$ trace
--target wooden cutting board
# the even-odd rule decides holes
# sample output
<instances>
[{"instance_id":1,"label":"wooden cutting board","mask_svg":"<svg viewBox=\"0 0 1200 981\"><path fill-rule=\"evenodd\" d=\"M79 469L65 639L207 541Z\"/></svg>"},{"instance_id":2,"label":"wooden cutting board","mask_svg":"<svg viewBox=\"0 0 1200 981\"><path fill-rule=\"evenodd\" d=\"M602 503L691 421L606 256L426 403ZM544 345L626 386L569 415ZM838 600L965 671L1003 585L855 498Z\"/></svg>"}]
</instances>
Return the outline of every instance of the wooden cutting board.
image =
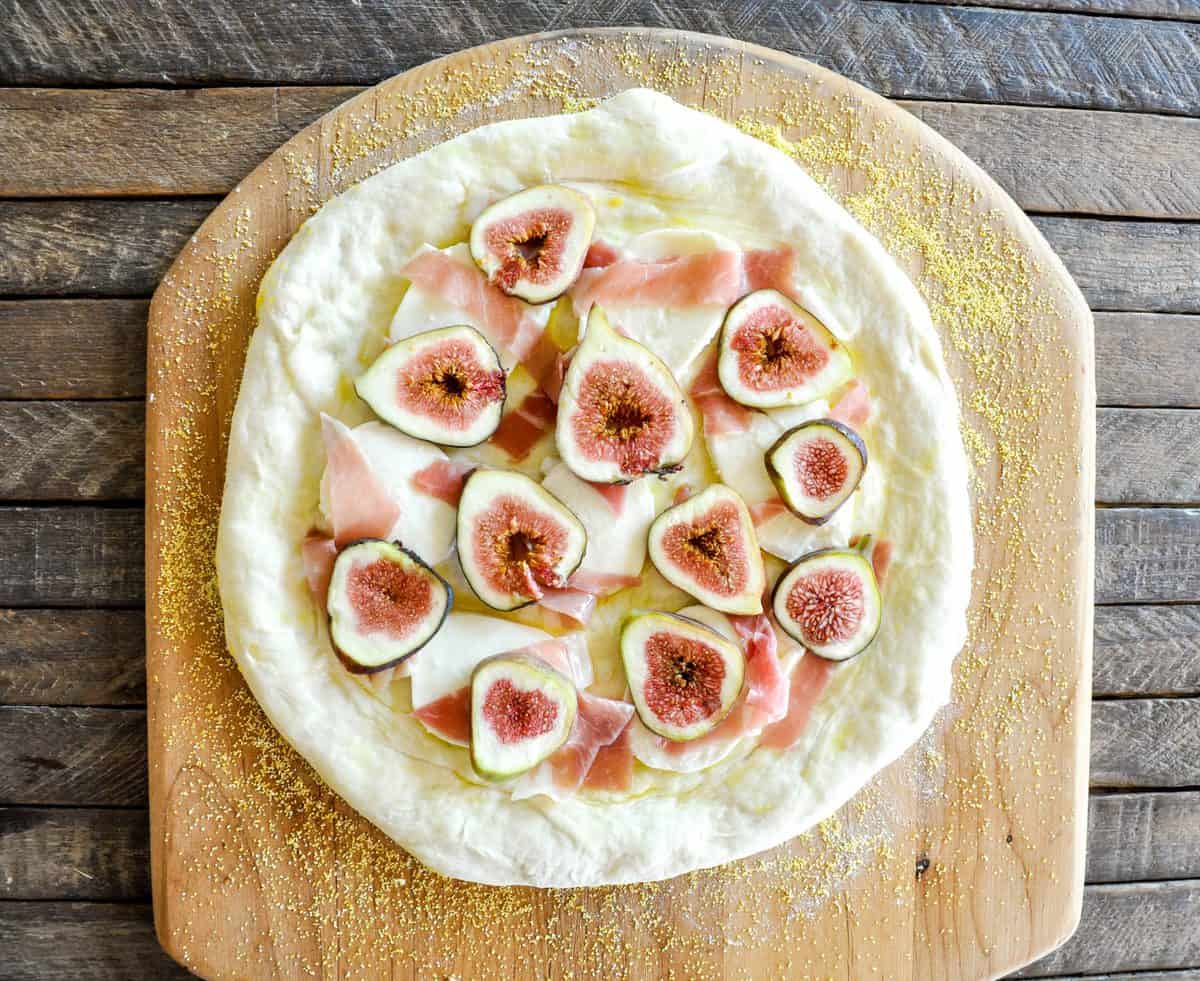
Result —
<instances>
[{"instance_id":1,"label":"wooden cutting board","mask_svg":"<svg viewBox=\"0 0 1200 981\"><path fill-rule=\"evenodd\" d=\"M472 49L408 72L359 95L288 142L229 194L183 251L153 299L149 341L147 559L150 774L154 907L159 938L171 954L205 977L801 977L971 978L1002 975L1060 944L1080 914L1086 802L1093 550L1094 406L1092 322L1081 296L1033 226L988 177L935 133L889 102L808 62L733 41L668 31L618 30L539 35ZM721 116L789 152L885 242L925 294L938 324L965 411L964 439L972 462L978 550L969 645L957 661L954 700L926 737L819 830L756 859L657 885L573 891L485 888L442 879L421 868L326 789L265 721L225 651L212 562L226 442L261 275L295 230L321 203L383 166L485 122L576 109L631 85L648 85Z\"/></svg>"}]
</instances>

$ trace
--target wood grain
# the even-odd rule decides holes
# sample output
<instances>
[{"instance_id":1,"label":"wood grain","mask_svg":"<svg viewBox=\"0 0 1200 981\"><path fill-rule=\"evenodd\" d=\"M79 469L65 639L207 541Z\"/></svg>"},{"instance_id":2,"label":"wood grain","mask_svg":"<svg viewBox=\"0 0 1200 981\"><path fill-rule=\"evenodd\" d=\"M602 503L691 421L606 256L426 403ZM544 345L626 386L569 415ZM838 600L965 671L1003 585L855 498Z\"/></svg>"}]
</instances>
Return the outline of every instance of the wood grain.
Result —
<instances>
[{"instance_id":1,"label":"wood grain","mask_svg":"<svg viewBox=\"0 0 1200 981\"><path fill-rule=\"evenodd\" d=\"M1097 413L1097 501L1110 504L1200 504L1200 410L1146 409L1140 410L1100 409Z\"/></svg>"},{"instance_id":2,"label":"wood grain","mask_svg":"<svg viewBox=\"0 0 1200 981\"><path fill-rule=\"evenodd\" d=\"M0 344L5 354L0 360L0 399L80 398L117 398L145 395L145 331L148 303L143 300L24 300L0 302Z\"/></svg>"},{"instance_id":3,"label":"wood grain","mask_svg":"<svg viewBox=\"0 0 1200 981\"><path fill-rule=\"evenodd\" d=\"M177 252L211 209L212 203L202 199L167 201L0 201L0 294L9 296L89 294L111 296L146 296L154 289Z\"/></svg>"},{"instance_id":4,"label":"wood grain","mask_svg":"<svg viewBox=\"0 0 1200 981\"><path fill-rule=\"evenodd\" d=\"M140 610L30 610L0 610L0 704L107 706L145 704L144 616Z\"/></svg>"},{"instance_id":5,"label":"wood grain","mask_svg":"<svg viewBox=\"0 0 1200 981\"><path fill-rule=\"evenodd\" d=\"M1200 0L914 0L912 2L962 6L983 6L1001 8L1070 12L1093 14L1114 14L1129 17L1150 17L1163 19L1200 20ZM1136 30L1138 25L1133 25L1130 29Z\"/></svg>"},{"instance_id":6,"label":"wood grain","mask_svg":"<svg viewBox=\"0 0 1200 981\"><path fill-rule=\"evenodd\" d=\"M0 553L0 606L128 606L142 603L143 597L143 522L141 509L80 507L56 508L0 508L0 538L6 545Z\"/></svg>"},{"instance_id":7,"label":"wood grain","mask_svg":"<svg viewBox=\"0 0 1200 981\"><path fill-rule=\"evenodd\" d=\"M36 402L0 402L0 441L5 445L5 466L0 469L0 499L49 501L72 500L140 500L144 482L144 406L139 402L83 402L40 401Z\"/></svg>"},{"instance_id":8,"label":"wood grain","mask_svg":"<svg viewBox=\"0 0 1200 981\"><path fill-rule=\"evenodd\" d=\"M1095 610L1093 692L1097 696L1144 695L1200 695L1200 606L1176 606L1101 606Z\"/></svg>"},{"instance_id":9,"label":"wood grain","mask_svg":"<svg viewBox=\"0 0 1200 981\"><path fill-rule=\"evenodd\" d=\"M1096 514L1096 601L1103 603L1200 602L1200 509L1102 508Z\"/></svg>"},{"instance_id":10,"label":"wood grain","mask_svg":"<svg viewBox=\"0 0 1200 981\"><path fill-rule=\"evenodd\" d=\"M246 81L368 84L437 56L497 38L553 29L634 24L709 32L765 45L807 58L888 96L1195 113L1200 106L1200 81L1192 70L1200 44L1192 24L1147 21L1132 33L1123 19L844 0L805 0L781 6L741 2L720 5L636 0L616 5L595 0L578 0L566 6L534 3L473 5L467 15L451 16L417 0L396 0L383 6L316 0L298 7L283 0L256 3L252 17L234 0L212 0L201 7L179 0L166 0L149 9L135 2L81 8L64 0L25 0L9 18L9 41L0 52L0 84L40 85L167 84Z\"/></svg>"},{"instance_id":11,"label":"wood grain","mask_svg":"<svg viewBox=\"0 0 1200 981\"><path fill-rule=\"evenodd\" d=\"M4 977L9 981L44 981L48 978L69 978L75 981L107 981L136 978L143 981L171 981L193 977L164 954L154 935L151 911L149 905L52 902L0 902L0 949L4 954Z\"/></svg>"},{"instance_id":12,"label":"wood grain","mask_svg":"<svg viewBox=\"0 0 1200 981\"><path fill-rule=\"evenodd\" d=\"M79 708L0 706L0 804L51 805L145 805L147 784L145 711L138 709Z\"/></svg>"},{"instance_id":13,"label":"wood grain","mask_svg":"<svg viewBox=\"0 0 1200 981\"><path fill-rule=\"evenodd\" d=\"M1093 882L1183 879L1200 877L1200 791L1093 794L1089 802L1087 880Z\"/></svg>"},{"instance_id":14,"label":"wood grain","mask_svg":"<svg viewBox=\"0 0 1200 981\"><path fill-rule=\"evenodd\" d=\"M0 900L147 900L150 894L148 833L148 813L141 809L50 808L0 807L0 853L4 854L3 873L0 877Z\"/></svg>"},{"instance_id":15,"label":"wood grain","mask_svg":"<svg viewBox=\"0 0 1200 981\"><path fill-rule=\"evenodd\" d=\"M1095 317L1096 335L1096 363L1098 404L1104 406L1200 407L1200 359L1194 355L1200 348L1200 317L1136 313L1097 313Z\"/></svg>"},{"instance_id":16,"label":"wood grain","mask_svg":"<svg viewBox=\"0 0 1200 981\"><path fill-rule=\"evenodd\" d=\"M1200 787L1200 699L1189 698L1155 699L1137 699L1098 701L1092 706L1091 784L1096 787L1130 788L1135 787Z\"/></svg>"}]
</instances>

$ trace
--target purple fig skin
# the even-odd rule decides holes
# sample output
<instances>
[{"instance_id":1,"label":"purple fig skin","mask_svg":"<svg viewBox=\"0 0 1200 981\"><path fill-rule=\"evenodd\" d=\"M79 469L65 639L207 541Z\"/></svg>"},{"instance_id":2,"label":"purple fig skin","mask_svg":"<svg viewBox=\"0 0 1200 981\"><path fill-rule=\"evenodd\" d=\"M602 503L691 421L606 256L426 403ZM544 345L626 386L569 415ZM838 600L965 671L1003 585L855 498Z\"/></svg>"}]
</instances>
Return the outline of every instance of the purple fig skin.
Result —
<instances>
[{"instance_id":1,"label":"purple fig skin","mask_svg":"<svg viewBox=\"0 0 1200 981\"><path fill-rule=\"evenodd\" d=\"M809 525L818 527L828 522L837 512L841 506L823 516L806 515L793 507L786 492L786 482L784 477L775 466L772 457L777 449L800 430L812 427L832 428L845 437L858 453L861 460L860 479L868 464L868 453L865 443L859 434L839 421L829 418L822 418L805 422L788 430L779 437L764 453L764 462L765 468L780 498L788 511Z\"/></svg>"}]
</instances>

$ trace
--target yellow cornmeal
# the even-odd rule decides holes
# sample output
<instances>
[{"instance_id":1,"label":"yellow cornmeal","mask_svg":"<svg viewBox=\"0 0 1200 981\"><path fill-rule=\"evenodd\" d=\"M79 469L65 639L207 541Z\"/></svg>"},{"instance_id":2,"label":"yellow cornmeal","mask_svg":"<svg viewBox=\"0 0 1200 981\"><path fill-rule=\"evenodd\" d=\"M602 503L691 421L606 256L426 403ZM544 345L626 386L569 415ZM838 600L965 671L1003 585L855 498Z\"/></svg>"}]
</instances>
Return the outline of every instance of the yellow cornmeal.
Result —
<instances>
[{"instance_id":1,"label":"yellow cornmeal","mask_svg":"<svg viewBox=\"0 0 1200 981\"><path fill-rule=\"evenodd\" d=\"M318 973L324 950L338 949L343 974L367 976L392 956L424 976L511 977L515 971L541 975L551 961L576 976L647 975L661 970L668 956L686 977L719 977L729 946L771 952L779 970L797 974L843 973L851 967L840 953L812 949L813 917L855 917L838 899L855 876L856 907L871 906L870 895L939 890L942 908L966 908L971 899L937 857L953 829L906 828L874 785L808 836L765 856L662 884L546 892L485 887L440 878L423 868L329 792L267 722L224 650L212 557L221 488L201 479L195 466L222 456L237 383L212 376L207 355L249 336L248 300L231 295L229 270L247 248L254 215L247 208L227 241L204 242L212 273L185 285L167 284L185 315L162 336L166 376L150 378L151 397L174 423L164 434L169 470L156 475L156 505L162 525L159 577L151 586L163 648L148 670L171 696L168 757L203 760L203 774L188 768L168 791L166 831L176 826L204 846L181 857L183 877L167 924L185 958L199 955L203 940L188 925L202 912L227 925L226 939L241 962L276 961L283 974ZM937 806L997 810L997 790L1010 768L1021 767L1045 779L1026 790L1035 800L1003 800L1005 810L1036 819L1057 775L1057 746L1026 722L1060 711L1069 722L1073 652L1057 653L1047 645L1060 624L1042 610L1013 611L1010 588L1030 576L1063 578L1067 550L1026 536L1023 518L1038 511L1044 525L1067 521L1073 501L1046 500L1039 490L1039 448L1027 438L1030 427L1053 411L1072 367L1054 345L1054 301L1031 291L1037 269L995 216L979 212L970 185L951 184L917 153L896 145L886 126L865 133L859 107L847 97L830 108L805 84L771 82L770 94L785 96L782 110L739 113L740 128L793 155L902 261L920 260L918 286L957 355L968 448L977 469L1001 465L993 492L976 499L976 541L1002 556L975 589L970 642L956 666L956 704L948 710L941 748L908 753L906 784L951 771L948 781L921 792ZM411 138L429 146L447 135L425 121L456 126L460 114L488 101L515 106L532 95L570 110L593 103L573 75L521 53L495 69L457 71L401 98L373 124L338 126L331 153L335 174ZM740 62L727 54L690 62L660 46L648 58L632 39L616 55L624 75L610 90L637 83L672 91L703 74L706 108L716 109L738 89ZM873 944L856 934L855 972L885 963L913 932L897 905L894 921L874 924ZM241 896L262 898L268 920L299 942L276 948ZM1045 669L1031 680L1014 648L1037 652ZM1021 733L1021 757L1006 760L997 745L1009 733ZM1061 366L1064 385L1049 387L1022 382ZM289 187L318 205L316 181L310 174ZM173 397L169 379L187 379L191 400ZM856 175L855 193L838 195L842 170ZM1001 841L1034 828L985 828ZM913 879L914 855L930 856L920 879ZM513 952L514 962L494 959L493 947ZM1006 658L991 656L1003 634ZM175 663L181 676L161 677Z\"/></svg>"}]
</instances>

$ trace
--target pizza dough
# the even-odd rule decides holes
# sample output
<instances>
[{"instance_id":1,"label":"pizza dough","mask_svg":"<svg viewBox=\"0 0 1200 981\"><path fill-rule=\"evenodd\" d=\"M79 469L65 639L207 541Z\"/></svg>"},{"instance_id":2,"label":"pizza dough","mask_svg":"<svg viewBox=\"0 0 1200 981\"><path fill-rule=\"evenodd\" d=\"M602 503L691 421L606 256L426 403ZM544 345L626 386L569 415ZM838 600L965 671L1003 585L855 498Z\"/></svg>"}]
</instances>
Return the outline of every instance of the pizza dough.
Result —
<instances>
[{"instance_id":1,"label":"pizza dough","mask_svg":"<svg viewBox=\"0 0 1200 981\"><path fill-rule=\"evenodd\" d=\"M575 886L655 880L722 863L778 845L831 813L916 740L949 697L952 661L965 640L972 553L966 465L956 399L928 311L912 284L879 244L787 157L716 119L646 90L630 90L585 113L486 126L391 167L329 202L300 229L266 276L231 435L217 561L228 643L251 689L276 727L344 799L423 862L442 874L487 883ZM741 744L709 769L680 774L638 767L633 794L620 798L521 799L472 777L464 750L432 738L408 712L408 678L379 691L345 671L331 651L326 626L307 589L299 544L320 520L321 411L354 425L371 418L349 384L383 349L407 284L396 272L424 244L462 242L483 204L548 179L571 183L592 196L598 215L596 236L624 246L646 233L688 227L753 250L787 244L795 250L799 301L849 344L876 407L869 431L871 462L845 532L882 531L895 546L880 634L868 652L837 669L797 745L785 752ZM621 695L613 634L622 604L600 609L589 630L598 688ZM670 319L647 314L639 323L650 346L673 330ZM702 449L694 450L687 474L715 480ZM651 585L641 599L686 606L687 599ZM698 346L672 340L672 358L694 359Z\"/></svg>"}]
</instances>

